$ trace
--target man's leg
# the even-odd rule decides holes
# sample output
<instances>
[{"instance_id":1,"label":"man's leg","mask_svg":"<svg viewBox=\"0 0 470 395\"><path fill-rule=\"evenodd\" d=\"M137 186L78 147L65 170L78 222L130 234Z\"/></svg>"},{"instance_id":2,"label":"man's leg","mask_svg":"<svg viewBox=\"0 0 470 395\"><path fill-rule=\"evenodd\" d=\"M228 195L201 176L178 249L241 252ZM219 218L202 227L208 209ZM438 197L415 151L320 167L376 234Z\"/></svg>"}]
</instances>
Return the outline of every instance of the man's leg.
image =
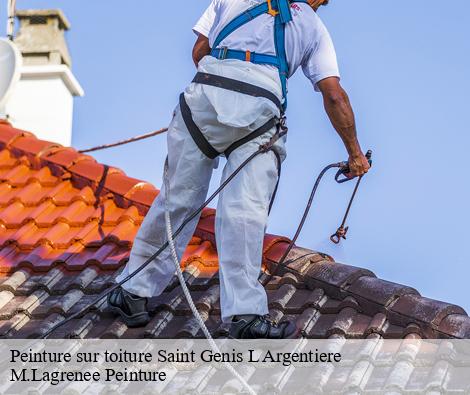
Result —
<instances>
[{"instance_id":1,"label":"man's leg","mask_svg":"<svg viewBox=\"0 0 470 395\"><path fill-rule=\"evenodd\" d=\"M268 313L267 296L265 290L258 280L262 262L262 251L270 201L278 178L278 169L276 155L272 151L258 155L246 166L222 192L219 200L216 217L216 236L220 266L221 300L222 319L227 323L235 315L264 315ZM267 141L269 137L260 137L235 150L230 156L224 170L223 179L227 178L247 157L257 150L260 144ZM279 141L280 150L284 151L284 143Z\"/></svg>"},{"instance_id":2,"label":"man's leg","mask_svg":"<svg viewBox=\"0 0 470 395\"><path fill-rule=\"evenodd\" d=\"M168 158L169 164L170 204L172 226L175 231L188 216L202 204L205 200L214 164L213 160L208 159L195 144L184 123L178 107L168 131ZM164 186L153 203L142 224L135 239L128 263L116 281L120 281L136 270L166 242ZM140 273L123 285L124 289L134 295L141 297L148 297L157 296L165 289L175 272L174 266L168 248ZM198 221L198 216L189 223L175 240L176 249L180 259L193 233Z\"/></svg>"}]
</instances>

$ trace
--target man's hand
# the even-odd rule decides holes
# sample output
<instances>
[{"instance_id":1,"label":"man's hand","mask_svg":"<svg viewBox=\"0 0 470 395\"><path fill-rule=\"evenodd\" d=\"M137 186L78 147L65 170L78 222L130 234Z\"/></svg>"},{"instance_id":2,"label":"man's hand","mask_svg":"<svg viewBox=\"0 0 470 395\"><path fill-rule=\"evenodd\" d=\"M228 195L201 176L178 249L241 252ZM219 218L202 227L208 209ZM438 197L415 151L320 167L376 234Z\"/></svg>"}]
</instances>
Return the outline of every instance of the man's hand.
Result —
<instances>
[{"instance_id":1,"label":"man's hand","mask_svg":"<svg viewBox=\"0 0 470 395\"><path fill-rule=\"evenodd\" d=\"M370 165L368 159L361 153L360 155L352 156L349 157L349 172L345 174L346 176L351 178L361 176L368 172L370 168Z\"/></svg>"},{"instance_id":2,"label":"man's hand","mask_svg":"<svg viewBox=\"0 0 470 395\"><path fill-rule=\"evenodd\" d=\"M367 159L363 154L357 138L356 128L354 114L348 96L341 86L337 77L332 77L322 80L317 84L323 96L325 109L333 126L343 141L349 156L349 162L350 172L345 175L351 177L361 176L369 170L370 166Z\"/></svg>"}]
</instances>

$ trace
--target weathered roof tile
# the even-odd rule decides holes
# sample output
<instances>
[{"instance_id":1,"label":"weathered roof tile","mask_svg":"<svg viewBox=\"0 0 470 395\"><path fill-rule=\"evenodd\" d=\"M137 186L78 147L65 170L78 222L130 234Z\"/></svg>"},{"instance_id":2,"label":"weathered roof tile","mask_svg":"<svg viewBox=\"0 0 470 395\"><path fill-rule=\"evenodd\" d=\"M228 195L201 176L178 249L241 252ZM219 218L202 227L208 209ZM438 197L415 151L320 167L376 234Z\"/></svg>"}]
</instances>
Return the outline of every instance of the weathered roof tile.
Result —
<instances>
[{"instance_id":1,"label":"weathered roof tile","mask_svg":"<svg viewBox=\"0 0 470 395\"><path fill-rule=\"evenodd\" d=\"M389 318L391 322L400 325L405 326L411 323L426 323L433 329L438 327L442 320L448 315L455 314L466 315L466 313L461 307L443 302L430 299L416 295L404 295L398 299L390 308Z\"/></svg>"},{"instance_id":2,"label":"weathered roof tile","mask_svg":"<svg viewBox=\"0 0 470 395\"><path fill-rule=\"evenodd\" d=\"M468 316L461 314L449 314L439 323L438 330L444 335L450 335L456 338L470 339L470 319Z\"/></svg>"},{"instance_id":3,"label":"weathered roof tile","mask_svg":"<svg viewBox=\"0 0 470 395\"><path fill-rule=\"evenodd\" d=\"M348 288L350 284L354 283L359 278L365 276L376 277L370 270L365 269L338 263L332 264L328 261L321 261L311 265L304 275L306 282L312 287L322 287L326 289L337 297L341 297L343 290Z\"/></svg>"},{"instance_id":4,"label":"weathered roof tile","mask_svg":"<svg viewBox=\"0 0 470 395\"><path fill-rule=\"evenodd\" d=\"M364 276L355 280L347 289L348 293L353 294L357 299L363 309L371 311L377 310L380 306L387 307L401 296L410 294L419 295L419 293L413 288L380 279L370 276Z\"/></svg>"}]
</instances>

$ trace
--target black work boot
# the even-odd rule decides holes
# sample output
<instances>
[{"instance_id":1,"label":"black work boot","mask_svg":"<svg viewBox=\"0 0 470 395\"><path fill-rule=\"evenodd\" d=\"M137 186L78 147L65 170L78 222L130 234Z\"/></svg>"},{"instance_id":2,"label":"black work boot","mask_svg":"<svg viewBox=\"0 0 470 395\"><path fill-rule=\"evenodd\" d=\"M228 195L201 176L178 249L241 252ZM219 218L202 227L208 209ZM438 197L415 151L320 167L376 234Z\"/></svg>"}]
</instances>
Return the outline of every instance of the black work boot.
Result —
<instances>
[{"instance_id":1,"label":"black work boot","mask_svg":"<svg viewBox=\"0 0 470 395\"><path fill-rule=\"evenodd\" d=\"M255 315L241 315L239 316L233 316L232 323L229 332L229 337L237 339L294 339L299 337L300 332L292 321L285 321L277 324L270 320L269 320L267 316Z\"/></svg>"},{"instance_id":2,"label":"black work boot","mask_svg":"<svg viewBox=\"0 0 470 395\"><path fill-rule=\"evenodd\" d=\"M147 298L137 296L125 290L121 287L119 287L109 294L107 299L110 309L114 312L119 314L128 327L136 327L145 326L150 320L150 318L147 309Z\"/></svg>"}]
</instances>

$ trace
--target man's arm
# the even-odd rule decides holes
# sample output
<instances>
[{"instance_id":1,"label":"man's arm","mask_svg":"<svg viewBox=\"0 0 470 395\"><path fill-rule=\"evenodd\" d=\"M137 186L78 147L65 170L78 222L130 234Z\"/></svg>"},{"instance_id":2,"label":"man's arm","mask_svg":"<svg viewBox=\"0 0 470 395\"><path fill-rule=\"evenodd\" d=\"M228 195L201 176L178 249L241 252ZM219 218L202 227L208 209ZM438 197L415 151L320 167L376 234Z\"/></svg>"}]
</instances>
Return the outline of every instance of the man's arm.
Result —
<instances>
[{"instance_id":1,"label":"man's arm","mask_svg":"<svg viewBox=\"0 0 470 395\"><path fill-rule=\"evenodd\" d=\"M368 161L362 152L357 137L354 114L347 94L341 86L337 77L331 77L320 81L317 85L323 96L325 109L334 127L343 141L349 155L350 176L360 176L366 173L370 167Z\"/></svg>"},{"instance_id":2,"label":"man's arm","mask_svg":"<svg viewBox=\"0 0 470 395\"><path fill-rule=\"evenodd\" d=\"M198 64L201 59L205 56L210 54L211 50L209 43L209 39L205 36L204 35L199 33L198 37L195 44L193 48L192 55L195 66L198 67Z\"/></svg>"}]
</instances>

